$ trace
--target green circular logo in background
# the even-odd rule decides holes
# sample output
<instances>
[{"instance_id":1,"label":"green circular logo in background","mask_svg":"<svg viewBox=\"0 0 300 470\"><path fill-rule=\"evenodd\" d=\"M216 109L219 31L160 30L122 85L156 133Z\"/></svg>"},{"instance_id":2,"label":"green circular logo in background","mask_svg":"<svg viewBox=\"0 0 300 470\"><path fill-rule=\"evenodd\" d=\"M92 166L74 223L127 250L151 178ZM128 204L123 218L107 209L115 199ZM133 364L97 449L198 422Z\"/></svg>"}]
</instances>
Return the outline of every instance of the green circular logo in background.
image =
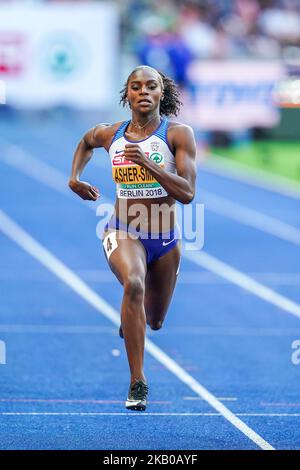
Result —
<instances>
[{"instance_id":1,"label":"green circular logo in background","mask_svg":"<svg viewBox=\"0 0 300 470\"><path fill-rule=\"evenodd\" d=\"M82 61L82 52L84 49L81 39L75 33L69 32L55 32L57 33L48 34L42 43L42 61L43 69L56 80L62 80L70 78L77 72Z\"/></svg>"}]
</instances>

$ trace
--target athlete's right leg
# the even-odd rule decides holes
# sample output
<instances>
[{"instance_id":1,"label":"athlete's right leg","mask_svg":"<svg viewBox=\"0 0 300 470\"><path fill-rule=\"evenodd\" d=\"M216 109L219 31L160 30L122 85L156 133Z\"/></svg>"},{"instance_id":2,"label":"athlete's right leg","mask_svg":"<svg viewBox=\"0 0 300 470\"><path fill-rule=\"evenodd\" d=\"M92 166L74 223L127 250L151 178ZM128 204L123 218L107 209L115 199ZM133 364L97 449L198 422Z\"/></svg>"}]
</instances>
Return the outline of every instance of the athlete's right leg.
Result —
<instances>
[{"instance_id":1,"label":"athlete's right leg","mask_svg":"<svg viewBox=\"0 0 300 470\"><path fill-rule=\"evenodd\" d=\"M145 284L145 280L147 268L145 249L139 240L130 238L126 233L114 230L115 231L109 231L104 234L103 246L108 260L108 263L112 271L123 286L124 291L121 312L121 321L131 376L131 385L137 380L142 380L146 381L143 370L145 334L146 330L146 319L144 307Z\"/></svg>"}]
</instances>

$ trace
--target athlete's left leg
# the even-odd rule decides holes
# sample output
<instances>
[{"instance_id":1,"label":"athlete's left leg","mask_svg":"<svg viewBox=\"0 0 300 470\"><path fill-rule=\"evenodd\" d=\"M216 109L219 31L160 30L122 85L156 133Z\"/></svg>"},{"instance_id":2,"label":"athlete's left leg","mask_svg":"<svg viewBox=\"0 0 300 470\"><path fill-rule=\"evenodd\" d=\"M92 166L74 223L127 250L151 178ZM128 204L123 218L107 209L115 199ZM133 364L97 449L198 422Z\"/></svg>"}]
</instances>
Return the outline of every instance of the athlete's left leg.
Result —
<instances>
[{"instance_id":1,"label":"athlete's left leg","mask_svg":"<svg viewBox=\"0 0 300 470\"><path fill-rule=\"evenodd\" d=\"M175 246L167 253L156 260L148 266L145 283L145 298L144 303L147 322L151 329L156 330L160 329L167 313L168 309L176 283L178 270L180 261L181 242L179 240Z\"/></svg>"}]
</instances>

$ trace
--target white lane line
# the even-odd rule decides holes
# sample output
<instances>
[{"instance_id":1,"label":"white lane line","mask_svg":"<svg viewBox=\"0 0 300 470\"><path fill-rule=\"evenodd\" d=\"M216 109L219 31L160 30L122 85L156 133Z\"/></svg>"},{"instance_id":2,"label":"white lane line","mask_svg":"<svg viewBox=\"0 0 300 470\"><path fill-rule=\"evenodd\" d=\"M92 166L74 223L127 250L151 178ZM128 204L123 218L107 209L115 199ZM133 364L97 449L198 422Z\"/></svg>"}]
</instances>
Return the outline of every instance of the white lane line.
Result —
<instances>
[{"instance_id":1,"label":"white lane line","mask_svg":"<svg viewBox=\"0 0 300 470\"><path fill-rule=\"evenodd\" d=\"M168 326L168 329L159 331L159 336L166 335L211 336L236 336L259 337L284 337L289 336L293 337L300 336L300 328L287 329L277 328L228 327L200 327L196 325L187 327L176 327ZM27 334L89 334L98 336L101 334L116 336L118 337L118 328L95 325L58 325L12 324L4 324L0 326L0 333ZM157 332L154 332L149 329L146 334L149 336L157 336Z\"/></svg>"},{"instance_id":2,"label":"white lane line","mask_svg":"<svg viewBox=\"0 0 300 470\"><path fill-rule=\"evenodd\" d=\"M69 177L61 171L37 158L34 157L29 153L25 151L20 147L15 145L1 144L6 149L0 154L0 159L5 163L20 171L38 182L43 184L51 189L63 194L73 199L78 199L68 187L68 183ZM95 211L95 206L93 201L85 201L79 199L80 202L94 211ZM101 198L102 202L110 202L104 197L101 193Z\"/></svg>"},{"instance_id":3,"label":"white lane line","mask_svg":"<svg viewBox=\"0 0 300 470\"><path fill-rule=\"evenodd\" d=\"M214 273L218 276L250 292L256 296L300 318L300 306L286 297L279 294L275 291L258 282L229 265L204 252L184 251L182 256L192 262ZM40 182L45 183L40 177L40 172L48 172L49 165L41 162L16 147L15 151L9 152L10 157L7 156L7 152L4 152L4 160L8 163L15 161L14 166L22 171L29 167L33 170L36 164L36 171L34 171L34 178ZM63 174L59 179L60 192L64 194L68 194L66 186L66 178ZM95 213L95 205L84 205ZM108 202L112 204L114 203L107 198L102 198L104 202ZM56 183L48 186L55 189L58 184L57 180ZM28 158L30 158L30 165L28 165ZM30 171L26 170L28 174L30 177ZM17 152L16 157L14 152ZM40 162L42 167L40 167Z\"/></svg>"},{"instance_id":4,"label":"white lane line","mask_svg":"<svg viewBox=\"0 0 300 470\"><path fill-rule=\"evenodd\" d=\"M204 268L229 281L250 292L256 296L270 303L284 311L300 318L300 305L284 296L258 282L234 268L228 264L223 262L203 251L201 252L189 252L185 251L184 257Z\"/></svg>"},{"instance_id":5,"label":"white lane line","mask_svg":"<svg viewBox=\"0 0 300 470\"><path fill-rule=\"evenodd\" d=\"M197 396L187 396L182 398L185 400L192 401L201 401L202 399L201 397ZM235 397L216 397L218 400L223 401L236 401L239 400Z\"/></svg>"},{"instance_id":6,"label":"white lane line","mask_svg":"<svg viewBox=\"0 0 300 470\"><path fill-rule=\"evenodd\" d=\"M0 398L0 405L17 405L26 403L27 404L41 405L58 404L56 405L72 404L79 405L77 404L92 405L96 405L119 404L124 404L124 401L118 400L107 400L85 399L40 399L22 398L18 399L14 398ZM173 403L171 401L153 400L149 400L148 403L154 405L162 405L160 404L169 405Z\"/></svg>"},{"instance_id":7,"label":"white lane line","mask_svg":"<svg viewBox=\"0 0 300 470\"><path fill-rule=\"evenodd\" d=\"M214 285L217 284L230 284L228 280L218 277L214 273L205 271L185 270L181 269L179 278L177 282L181 283L192 284ZM244 273L260 282L266 282L270 284L281 285L300 285L300 273L261 272L249 272ZM81 269L74 271L88 282L104 282L108 283L115 282L115 278L109 269ZM32 273L28 270L22 272L18 268L18 278L25 280L37 280L41 278L41 274L37 271ZM0 270L0 279L7 279L15 280L16 270Z\"/></svg>"},{"instance_id":8,"label":"white lane line","mask_svg":"<svg viewBox=\"0 0 300 470\"><path fill-rule=\"evenodd\" d=\"M89 304L118 327L120 320L120 314L107 302L102 298L64 264L48 250L33 238L7 215L0 209L0 227L3 233L60 279ZM145 349L149 353L160 363L197 394L207 402L229 422L251 440L259 447L264 450L275 450L272 446L251 428L242 421L211 393L162 350L152 342L146 338L145 345Z\"/></svg>"},{"instance_id":9,"label":"white lane line","mask_svg":"<svg viewBox=\"0 0 300 470\"><path fill-rule=\"evenodd\" d=\"M209 159L203 164L199 164L200 168L209 173L215 174L230 179L269 191L279 194L283 196L295 199L300 199L300 185L285 177L277 175L276 176L269 173L240 164L235 161L233 162L217 155L213 155L214 159Z\"/></svg>"},{"instance_id":10,"label":"white lane line","mask_svg":"<svg viewBox=\"0 0 300 470\"><path fill-rule=\"evenodd\" d=\"M10 324L2 324L0 327L0 333L14 333L27 334L31 333L44 334L90 334L94 335L105 334L105 335L110 334L114 336L118 335L118 329L109 326L89 325L47 325Z\"/></svg>"},{"instance_id":11,"label":"white lane line","mask_svg":"<svg viewBox=\"0 0 300 470\"><path fill-rule=\"evenodd\" d=\"M219 413L166 413L168 412L163 413L135 412L127 412L0 412L0 415L5 416L122 416L131 417L140 416L138 417L146 416L150 416L187 417L223 417L223 414ZM236 413L236 416L247 417L300 417L300 413ZM274 448L268 448L267 450L274 450Z\"/></svg>"},{"instance_id":12,"label":"white lane line","mask_svg":"<svg viewBox=\"0 0 300 470\"><path fill-rule=\"evenodd\" d=\"M300 245L300 230L290 225L275 218L265 215L262 213L253 209L248 208L239 204L204 190L203 192L204 198L204 205L211 211L217 214L228 218L242 224L253 227L253 228L291 243L298 245Z\"/></svg>"},{"instance_id":13,"label":"white lane line","mask_svg":"<svg viewBox=\"0 0 300 470\"><path fill-rule=\"evenodd\" d=\"M165 330L162 329L159 333L159 335L182 335L219 336L248 336L261 337L296 336L300 336L300 328L267 328L240 327L209 327L203 326L203 327L196 325L191 325L187 327L183 326L177 327L168 325L168 328ZM149 332L151 334L155 334L150 331Z\"/></svg>"},{"instance_id":14,"label":"white lane line","mask_svg":"<svg viewBox=\"0 0 300 470\"><path fill-rule=\"evenodd\" d=\"M217 276L213 273L205 271L185 270L182 268L180 272L180 276L177 282L189 284L204 284L202 285L228 284L228 281ZM266 282L270 284L283 285L300 285L300 273L261 272L248 272L245 274L261 282ZM110 270L86 269L80 269L75 272L89 282L115 282L115 278L112 274ZM31 274L30 269L22 272L18 269L18 278L24 280L37 280L41 278L41 273L37 272ZM0 268L0 279L15 279L16 271L2 270Z\"/></svg>"},{"instance_id":15,"label":"white lane line","mask_svg":"<svg viewBox=\"0 0 300 470\"><path fill-rule=\"evenodd\" d=\"M148 329L147 336L168 336L172 335L203 336L245 336L264 337L291 336L293 337L300 336L300 328L262 328L240 327L203 327L195 325L196 326L168 326L168 328L157 333ZM23 324L4 324L0 325L0 333L29 334L75 334L98 335L102 334L115 336L119 336L119 329L108 326L90 325L45 325Z\"/></svg>"},{"instance_id":16,"label":"white lane line","mask_svg":"<svg viewBox=\"0 0 300 470\"><path fill-rule=\"evenodd\" d=\"M181 284L219 285L227 286L231 286L231 282L218 276L212 272L204 271L197 271L193 270L189 271L181 269L180 276L177 282ZM270 285L281 286L300 286L300 273L245 272L246 275L251 277L260 282L264 282ZM11 281L15 282L16 274L19 280L31 282L33 281L56 282L46 273L36 270L22 270L13 268L7 269L0 269L0 280ZM73 271L85 280L91 283L95 282L108 283L110 284L115 283L115 277L109 269L98 270L98 269L81 269Z\"/></svg>"},{"instance_id":17,"label":"white lane line","mask_svg":"<svg viewBox=\"0 0 300 470\"><path fill-rule=\"evenodd\" d=\"M64 173L36 158L32 156L21 148L15 145L5 145L1 155L1 160L13 167L21 171L28 176L40 182L56 191L66 193L65 189L68 183L68 179Z\"/></svg>"},{"instance_id":18,"label":"white lane line","mask_svg":"<svg viewBox=\"0 0 300 470\"><path fill-rule=\"evenodd\" d=\"M214 272L205 271L185 270L181 269L179 278L177 282L183 284L221 285L231 285L231 281L227 279L219 277ZM258 282L273 284L277 286L300 286L300 273L261 272L245 272L245 274ZM101 282L110 283L115 282L115 278L112 274L110 270L96 270L80 269L75 272L87 281L92 282ZM18 278L25 280L41 280L41 274L30 275L30 271L24 272L23 273L18 270ZM10 272L4 270L2 274L0 269L0 279L9 279L14 280L16 274L15 270Z\"/></svg>"}]
</instances>

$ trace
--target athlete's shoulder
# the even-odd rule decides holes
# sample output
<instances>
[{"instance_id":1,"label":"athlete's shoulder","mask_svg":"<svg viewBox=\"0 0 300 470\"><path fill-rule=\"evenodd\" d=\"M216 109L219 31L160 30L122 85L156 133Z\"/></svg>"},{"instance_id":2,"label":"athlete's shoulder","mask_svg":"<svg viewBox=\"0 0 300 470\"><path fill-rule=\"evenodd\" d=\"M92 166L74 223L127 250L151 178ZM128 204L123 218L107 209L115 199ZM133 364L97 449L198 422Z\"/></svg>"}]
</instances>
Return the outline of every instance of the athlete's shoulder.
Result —
<instances>
[{"instance_id":1,"label":"athlete's shoulder","mask_svg":"<svg viewBox=\"0 0 300 470\"><path fill-rule=\"evenodd\" d=\"M121 125L123 121L120 121L112 124L110 123L100 123L96 125L92 128L85 134L84 139L90 146L94 148L99 147L103 147L108 149L113 138L115 134Z\"/></svg>"},{"instance_id":2,"label":"athlete's shoulder","mask_svg":"<svg viewBox=\"0 0 300 470\"><path fill-rule=\"evenodd\" d=\"M124 121L119 121L115 123L102 123L98 124L93 128L96 130L100 129L99 130L108 132L112 131L115 132L121 125Z\"/></svg>"},{"instance_id":3,"label":"athlete's shoulder","mask_svg":"<svg viewBox=\"0 0 300 470\"><path fill-rule=\"evenodd\" d=\"M168 132L168 139L172 147L176 147L179 143L183 144L188 141L190 142L194 142L195 137L194 136L194 132L191 126L188 125L180 122L173 121L169 121Z\"/></svg>"},{"instance_id":4,"label":"athlete's shoulder","mask_svg":"<svg viewBox=\"0 0 300 470\"><path fill-rule=\"evenodd\" d=\"M110 123L104 123L98 124L93 128L94 132L94 137L101 134L101 135L105 135L110 136L110 135L115 133L119 128L124 121L119 121L117 122L112 124Z\"/></svg>"},{"instance_id":5,"label":"athlete's shoulder","mask_svg":"<svg viewBox=\"0 0 300 470\"><path fill-rule=\"evenodd\" d=\"M170 131L179 131L193 133L193 131L192 127L186 124L179 122L173 121L169 121L169 125L168 127Z\"/></svg>"}]
</instances>

